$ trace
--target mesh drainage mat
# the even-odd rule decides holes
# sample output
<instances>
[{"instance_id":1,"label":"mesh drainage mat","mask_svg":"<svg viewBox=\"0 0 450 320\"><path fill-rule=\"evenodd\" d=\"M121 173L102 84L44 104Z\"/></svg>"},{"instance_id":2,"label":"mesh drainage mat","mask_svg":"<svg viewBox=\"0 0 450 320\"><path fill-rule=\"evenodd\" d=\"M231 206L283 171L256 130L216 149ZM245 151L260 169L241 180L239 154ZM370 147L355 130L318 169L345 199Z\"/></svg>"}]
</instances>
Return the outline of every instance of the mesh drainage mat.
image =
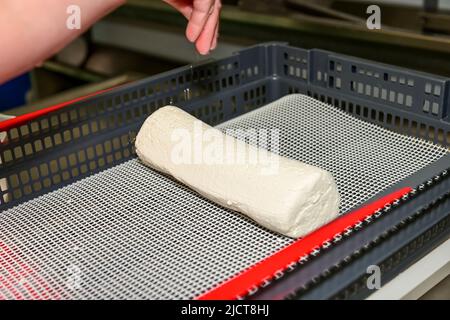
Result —
<instances>
[{"instance_id":1,"label":"mesh drainage mat","mask_svg":"<svg viewBox=\"0 0 450 320\"><path fill-rule=\"evenodd\" d=\"M124 163L12 208L0 214L0 298L55 299L182 299L195 297L213 286L293 241L262 228L245 217L211 203L173 180L145 167L135 158ZM380 191L442 157L446 153L446 149L418 139L398 134L355 118L333 107L303 95L290 95L259 109L222 124L218 128L278 128L280 135L280 154L319 166L332 172L337 181L343 201L341 213L363 202Z\"/></svg>"}]
</instances>

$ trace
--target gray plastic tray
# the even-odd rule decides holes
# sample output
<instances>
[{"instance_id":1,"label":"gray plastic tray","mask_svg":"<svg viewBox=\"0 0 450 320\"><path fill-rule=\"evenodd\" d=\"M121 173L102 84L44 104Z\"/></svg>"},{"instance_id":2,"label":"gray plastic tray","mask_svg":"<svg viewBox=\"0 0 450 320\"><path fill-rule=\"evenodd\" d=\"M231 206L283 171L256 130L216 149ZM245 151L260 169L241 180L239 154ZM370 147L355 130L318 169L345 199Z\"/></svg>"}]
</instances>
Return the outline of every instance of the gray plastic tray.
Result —
<instances>
[{"instance_id":1,"label":"gray plastic tray","mask_svg":"<svg viewBox=\"0 0 450 320\"><path fill-rule=\"evenodd\" d=\"M150 113L167 104L176 104L206 122L215 125L255 109L290 93L302 93L333 105L359 118L405 134L429 140L444 146L450 146L449 79L442 77L359 59L321 50L307 50L291 47L281 43L267 43L243 50L228 58L197 65L184 67L114 89L74 103L27 118L20 118L14 123L0 128L7 136L0 148L0 211L2 211L134 157L133 140L141 124ZM271 298L280 296L322 298L340 297L349 298L360 298L370 294L360 282L366 274L365 267L369 264L383 264L432 230L427 240L390 262L382 281L387 281L438 243L449 236L449 201L445 195L449 188L447 178L396 209L395 213L371 224L346 240L344 245L337 245L251 297ZM429 208L430 213L409 223L407 229L396 232L387 242L381 240L362 256L342 266L340 261L407 218L441 196L443 202ZM397 189L402 185L416 186L437 175L450 166L450 156L442 159L383 193ZM331 275L325 276L335 264L339 265Z\"/></svg>"}]
</instances>

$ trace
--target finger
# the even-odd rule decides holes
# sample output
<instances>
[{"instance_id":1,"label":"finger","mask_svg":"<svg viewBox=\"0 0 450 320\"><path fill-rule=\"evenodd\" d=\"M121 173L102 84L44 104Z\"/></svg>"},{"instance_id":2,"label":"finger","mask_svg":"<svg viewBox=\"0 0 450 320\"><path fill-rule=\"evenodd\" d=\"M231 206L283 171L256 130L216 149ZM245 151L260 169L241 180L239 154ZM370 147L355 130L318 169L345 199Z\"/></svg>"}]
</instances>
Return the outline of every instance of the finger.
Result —
<instances>
[{"instance_id":1,"label":"finger","mask_svg":"<svg viewBox=\"0 0 450 320\"><path fill-rule=\"evenodd\" d=\"M179 12L188 20L190 20L193 10L192 7L188 7L189 6L185 7L181 8L183 9L179 9Z\"/></svg>"},{"instance_id":2,"label":"finger","mask_svg":"<svg viewBox=\"0 0 450 320\"><path fill-rule=\"evenodd\" d=\"M205 25L203 30L198 38L196 42L196 47L200 54L208 54L211 49L211 47L215 33L217 24L219 17L219 9L216 5L213 11Z\"/></svg>"},{"instance_id":3,"label":"finger","mask_svg":"<svg viewBox=\"0 0 450 320\"><path fill-rule=\"evenodd\" d=\"M221 4L221 0L217 0L216 5L219 11L219 16L216 24L215 31L212 42L211 46L211 50L215 50L217 46L218 42L219 33L220 23L220 14L222 5Z\"/></svg>"},{"instance_id":4,"label":"finger","mask_svg":"<svg viewBox=\"0 0 450 320\"><path fill-rule=\"evenodd\" d=\"M190 42L196 42L203 30L210 16L215 8L214 6L215 0L193 0L193 8L188 25L186 31L186 36Z\"/></svg>"},{"instance_id":5,"label":"finger","mask_svg":"<svg viewBox=\"0 0 450 320\"><path fill-rule=\"evenodd\" d=\"M171 6L181 13L185 18L189 20L191 16L193 9L192 5L187 4L188 2L176 0L163 0L163 1Z\"/></svg>"},{"instance_id":6,"label":"finger","mask_svg":"<svg viewBox=\"0 0 450 320\"><path fill-rule=\"evenodd\" d=\"M215 50L217 46L219 34L219 29L220 19L218 19L215 30L215 32L212 42L211 46L211 50Z\"/></svg>"}]
</instances>

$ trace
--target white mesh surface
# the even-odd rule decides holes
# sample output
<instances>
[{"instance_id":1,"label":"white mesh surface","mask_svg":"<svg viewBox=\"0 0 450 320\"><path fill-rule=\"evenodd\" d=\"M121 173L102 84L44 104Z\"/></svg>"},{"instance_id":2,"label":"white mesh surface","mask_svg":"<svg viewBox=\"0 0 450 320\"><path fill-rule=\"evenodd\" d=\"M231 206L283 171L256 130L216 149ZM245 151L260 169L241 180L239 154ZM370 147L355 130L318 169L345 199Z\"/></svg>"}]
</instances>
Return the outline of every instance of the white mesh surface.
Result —
<instances>
[{"instance_id":1,"label":"white mesh surface","mask_svg":"<svg viewBox=\"0 0 450 320\"><path fill-rule=\"evenodd\" d=\"M1 213L0 218L0 298L107 299L139 298L168 299L192 298L293 241L261 228L245 217L211 203L180 184L141 165L136 158ZM438 159L446 153L445 149L424 141L394 133L357 119L321 102L302 95L290 95L264 107L221 125L220 128L278 128L280 132L280 154L328 169L335 176L342 196L342 212L366 200L380 191Z\"/></svg>"}]
</instances>

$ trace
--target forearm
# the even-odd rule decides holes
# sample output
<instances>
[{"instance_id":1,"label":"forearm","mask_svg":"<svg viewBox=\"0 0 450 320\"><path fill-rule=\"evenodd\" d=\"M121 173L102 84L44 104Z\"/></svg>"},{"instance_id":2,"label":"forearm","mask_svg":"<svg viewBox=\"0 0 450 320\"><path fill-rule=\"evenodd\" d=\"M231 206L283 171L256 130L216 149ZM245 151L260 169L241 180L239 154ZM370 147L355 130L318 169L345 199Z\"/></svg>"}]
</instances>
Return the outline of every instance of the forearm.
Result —
<instances>
[{"instance_id":1,"label":"forearm","mask_svg":"<svg viewBox=\"0 0 450 320\"><path fill-rule=\"evenodd\" d=\"M93 23L125 2L125 0L0 0L0 43L3 47L0 51L0 83L31 69L37 64L56 53L67 44L89 28ZM80 7L81 13L81 29L71 30L65 25L69 16L66 9L71 5L76 5Z\"/></svg>"}]
</instances>

